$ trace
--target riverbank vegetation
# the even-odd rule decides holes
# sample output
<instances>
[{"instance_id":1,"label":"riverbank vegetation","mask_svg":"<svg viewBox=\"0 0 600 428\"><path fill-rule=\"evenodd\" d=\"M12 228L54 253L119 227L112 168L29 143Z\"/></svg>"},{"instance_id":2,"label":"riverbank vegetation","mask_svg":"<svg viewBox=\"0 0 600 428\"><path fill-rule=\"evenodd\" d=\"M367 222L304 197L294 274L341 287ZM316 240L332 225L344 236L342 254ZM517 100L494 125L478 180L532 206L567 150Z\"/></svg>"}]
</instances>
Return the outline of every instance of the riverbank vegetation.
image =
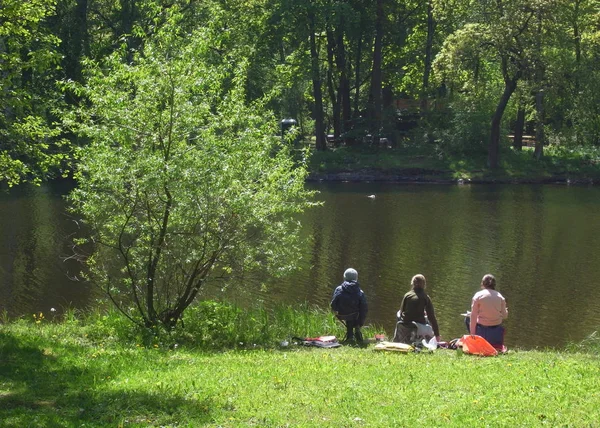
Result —
<instances>
[{"instance_id":1,"label":"riverbank vegetation","mask_svg":"<svg viewBox=\"0 0 600 428\"><path fill-rule=\"evenodd\" d=\"M448 350L413 354L381 353L370 348L345 347L333 349L305 348L291 344L283 348L280 342L296 334L310 336L343 331L330 314L310 308L280 308L273 311L243 309L206 301L186 312L186 327L174 336L134 333L129 322L115 313L78 316L72 312L53 320L52 314L36 314L28 319L11 320L0 325L0 417L3 426L157 426L405 426L409 425L492 426L594 426L600 417L600 395L596 385L600 369L600 343L595 335L565 351L511 350L508 354L492 358L472 357ZM368 327L364 334L370 337L382 331Z\"/></svg>"},{"instance_id":2,"label":"riverbank vegetation","mask_svg":"<svg viewBox=\"0 0 600 428\"><path fill-rule=\"evenodd\" d=\"M519 183L549 183L592 184L600 182L600 150L594 147L572 149L560 146L546 146L544 158L536 161L532 156L534 148L530 147L517 151L510 148L503 149L498 168L492 170L486 167L487 158L485 153L465 155L454 153L444 154L441 146L420 147L408 144L401 147L387 148L363 148L341 147L327 151L314 153L310 160L310 180L347 181L377 181L400 182L415 181L426 182Z\"/></svg>"}]
</instances>

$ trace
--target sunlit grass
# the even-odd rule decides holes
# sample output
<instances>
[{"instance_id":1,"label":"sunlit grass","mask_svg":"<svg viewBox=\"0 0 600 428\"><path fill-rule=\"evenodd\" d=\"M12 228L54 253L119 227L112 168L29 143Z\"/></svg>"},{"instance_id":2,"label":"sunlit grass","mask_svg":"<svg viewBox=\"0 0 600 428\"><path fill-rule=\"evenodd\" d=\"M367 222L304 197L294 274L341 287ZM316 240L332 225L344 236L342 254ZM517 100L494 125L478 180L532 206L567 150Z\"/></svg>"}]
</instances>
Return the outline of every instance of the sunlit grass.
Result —
<instances>
[{"instance_id":1,"label":"sunlit grass","mask_svg":"<svg viewBox=\"0 0 600 428\"><path fill-rule=\"evenodd\" d=\"M369 348L318 349L292 345L282 348L277 343L293 334L318 335L339 327L330 315L320 310L283 308L268 314L262 310L241 310L232 306L207 302L204 315L223 310L211 320L225 324L225 332L215 325L201 332L190 322L197 314L188 315L187 335L158 336L146 343L134 343L144 337L121 331L129 326L115 316L98 313L89 318L58 322L13 321L0 327L0 427L44 426L145 426L205 426L220 427L257 426L372 426L377 427L406 426L595 426L600 418L600 393L597 388L600 366L597 338L592 335L585 345L575 346L568 352L512 351L506 355L490 358L472 357L448 350L415 354L382 353ZM207 335L209 329L216 329L212 337L224 336L230 339L211 344ZM234 344L241 337L257 341L256 346ZM225 315L239 317L229 325L220 317Z\"/></svg>"}]
</instances>

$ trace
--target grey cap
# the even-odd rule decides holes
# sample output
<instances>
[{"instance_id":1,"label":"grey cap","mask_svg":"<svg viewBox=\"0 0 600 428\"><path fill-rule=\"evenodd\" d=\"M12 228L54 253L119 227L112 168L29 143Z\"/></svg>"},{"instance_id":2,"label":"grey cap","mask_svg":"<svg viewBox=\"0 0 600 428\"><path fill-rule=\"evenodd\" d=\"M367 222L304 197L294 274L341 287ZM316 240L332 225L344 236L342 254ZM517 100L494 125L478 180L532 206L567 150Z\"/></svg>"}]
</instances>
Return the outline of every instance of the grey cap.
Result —
<instances>
[{"instance_id":1,"label":"grey cap","mask_svg":"<svg viewBox=\"0 0 600 428\"><path fill-rule=\"evenodd\" d=\"M358 274L356 270L352 268L348 268L344 273L344 280L349 281L356 281L358 277Z\"/></svg>"}]
</instances>

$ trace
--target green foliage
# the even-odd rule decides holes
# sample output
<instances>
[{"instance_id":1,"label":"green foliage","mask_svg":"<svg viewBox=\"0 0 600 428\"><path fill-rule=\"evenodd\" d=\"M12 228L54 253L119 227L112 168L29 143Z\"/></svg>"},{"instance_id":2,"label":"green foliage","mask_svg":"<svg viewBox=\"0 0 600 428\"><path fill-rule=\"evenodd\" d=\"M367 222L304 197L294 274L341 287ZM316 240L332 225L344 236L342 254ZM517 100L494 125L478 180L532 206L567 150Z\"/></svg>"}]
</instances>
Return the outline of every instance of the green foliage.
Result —
<instances>
[{"instance_id":1,"label":"green foliage","mask_svg":"<svg viewBox=\"0 0 600 428\"><path fill-rule=\"evenodd\" d=\"M96 345L109 346L141 347L167 349L182 347L206 350L273 348L279 348L282 341L293 342L292 337L317 337L323 335L336 335L341 341L345 335L345 327L328 311L302 303L296 307L277 305L273 308L265 308L260 306L240 307L233 304L214 301L202 301L194 304L187 309L178 329L167 331L161 328L149 328L133 325L126 317L113 307L85 312L69 309L60 315L38 312L29 317L13 320L6 317L1 324L16 324L41 328L53 324L52 329L68 335L75 331L79 331L81 337L76 340ZM364 326L363 331L365 337L372 337L383 330L375 326Z\"/></svg>"},{"instance_id":2,"label":"green foliage","mask_svg":"<svg viewBox=\"0 0 600 428\"><path fill-rule=\"evenodd\" d=\"M505 81L515 77L519 79L519 102L527 109L529 123L536 122L538 113L542 115L543 126L553 142L575 146L598 143L598 101L593 90L588 86L592 81L597 86L598 76L592 63L597 63L597 51L594 47L595 31L591 22L599 11L587 0L577 2L545 0L530 2L513 0L501 3L483 2L471 2L466 14L457 14L459 27L445 39L443 49L436 59L436 78L448 84L452 90L459 89L461 96L471 98L473 86L484 85L488 93L480 92L484 97L499 96L501 88L493 83L502 77ZM540 112L536 112L534 98L539 91L543 91L545 98ZM443 1L436 10L439 16L447 19L447 6L453 3Z\"/></svg>"},{"instance_id":3,"label":"green foliage","mask_svg":"<svg viewBox=\"0 0 600 428\"><path fill-rule=\"evenodd\" d=\"M426 146L419 144L413 144L391 149L381 149L366 147L342 147L321 153L319 152L312 155L310 160L312 173L336 173L343 172L350 173L354 172L367 174L378 171L392 174L406 170L430 169L439 171L445 169L444 163L439 161L438 154L434 146Z\"/></svg>"},{"instance_id":4,"label":"green foliage","mask_svg":"<svg viewBox=\"0 0 600 428\"><path fill-rule=\"evenodd\" d=\"M546 127L553 136L563 144L579 146L584 145L596 145L600 144L598 119L599 113L598 106L600 101L596 89L600 76L597 65L600 52L600 39L597 29L597 23L599 14L597 2L586 0L579 1L562 1L556 3L546 29L545 40L549 46L544 52L544 61L549 82L545 85L548 114Z\"/></svg>"},{"instance_id":5,"label":"green foliage","mask_svg":"<svg viewBox=\"0 0 600 428\"><path fill-rule=\"evenodd\" d=\"M484 152L487 148L490 133L490 128L489 124L494 101L488 97L480 96L459 98L449 106L448 115L445 119L449 122L441 126L433 133L442 152L447 155L468 154L474 157Z\"/></svg>"},{"instance_id":6,"label":"green foliage","mask_svg":"<svg viewBox=\"0 0 600 428\"><path fill-rule=\"evenodd\" d=\"M585 85L580 92L574 99L574 104L572 109L567 112L567 120L572 123L572 127L565 127L564 132L567 136L571 136L573 141L578 145L588 144L589 145L600 146L600 97L596 89L597 83L600 79L600 72L596 70L590 72L582 83L582 86Z\"/></svg>"},{"instance_id":7,"label":"green foliage","mask_svg":"<svg viewBox=\"0 0 600 428\"><path fill-rule=\"evenodd\" d=\"M600 355L600 337L597 331L595 331L580 343L572 343L567 347L568 351L573 352L592 354L597 356Z\"/></svg>"},{"instance_id":8,"label":"green foliage","mask_svg":"<svg viewBox=\"0 0 600 428\"><path fill-rule=\"evenodd\" d=\"M289 148L277 138L277 122L259 102L246 106L244 88L247 64L243 57L225 57L215 53L210 30L199 30L184 37L178 31L176 13L172 23L147 43L131 65L115 54L102 63L88 63L88 85L70 87L89 101L67 120L71 127L90 140L90 146L81 149L78 176L79 187L69 197L75 210L81 213L92 234L87 242L95 244L95 252L86 258L93 282L101 287L124 313L149 328L161 323L172 328L206 281L216 277L229 277L260 266L281 275L294 266L298 224L293 215L308 207L310 193L304 189L305 162L292 159Z\"/></svg>"},{"instance_id":9,"label":"green foliage","mask_svg":"<svg viewBox=\"0 0 600 428\"><path fill-rule=\"evenodd\" d=\"M199 27L209 48L200 56L214 65L240 65L236 84L232 73L222 81L222 89L243 88L237 95L273 110L277 121L289 117L297 119L303 136L310 136L315 125L312 77L321 79L326 133L336 132L357 138L347 143L365 145L371 124L365 118L369 105L377 2L361 0L323 0L300 3L288 0L209 0L201 2L149 0L100 2L65 0L33 1L5 0L0 13L0 181L11 185L69 174L74 165L71 144L87 145L85 137L77 141L57 125L63 103L78 104L87 95L71 86L61 95L54 84L60 78L86 83L82 70L86 56L111 67L110 55L117 51L131 64L136 56L148 56L148 49L171 42L174 53L183 40L197 36ZM386 105L401 96L429 98L429 114L435 105L444 106L421 123L423 138L417 135L413 142L427 146L435 138L443 149L479 156L482 129L483 116L492 114L490 100L499 101L504 79L518 77L521 103L527 106L529 127L536 121L534 94L544 90L544 128L553 141L575 146L600 144L598 73L599 44L597 0L474 1L436 0L425 1L384 1L382 70ZM310 15L313 13L319 75L311 76ZM381 132L392 136L396 127L395 113L382 117ZM436 63L429 78L425 80L426 45ZM168 42L164 35L172 25L176 15L178 31ZM516 106L513 101L506 112L508 126Z\"/></svg>"},{"instance_id":10,"label":"green foliage","mask_svg":"<svg viewBox=\"0 0 600 428\"><path fill-rule=\"evenodd\" d=\"M216 348L232 348L277 347L282 340L291 341L292 337L313 337L333 334L342 339L346 331L330 312L302 305L296 308L288 306L279 306L270 311L264 308L241 308L228 304L207 301L188 309L185 319L185 330L176 333L171 339L176 341L205 349ZM365 338L373 335L374 328L365 328Z\"/></svg>"},{"instance_id":11,"label":"green foliage","mask_svg":"<svg viewBox=\"0 0 600 428\"><path fill-rule=\"evenodd\" d=\"M55 111L60 104L59 94L54 84L59 58L55 49L60 40L44 28L44 24L54 12L56 1L36 1L5 0L0 8L0 181L12 186L26 180L38 183L48 175L53 176L65 174L68 161L68 145L54 119Z\"/></svg>"},{"instance_id":12,"label":"green foliage","mask_svg":"<svg viewBox=\"0 0 600 428\"><path fill-rule=\"evenodd\" d=\"M468 94L479 89L481 84L486 85L489 80L489 74L497 78L490 69L489 56L494 55L487 40L486 27L477 23L469 23L457 30L446 38L440 53L436 58L434 65L438 84L445 83L449 85L451 90L455 89Z\"/></svg>"}]
</instances>

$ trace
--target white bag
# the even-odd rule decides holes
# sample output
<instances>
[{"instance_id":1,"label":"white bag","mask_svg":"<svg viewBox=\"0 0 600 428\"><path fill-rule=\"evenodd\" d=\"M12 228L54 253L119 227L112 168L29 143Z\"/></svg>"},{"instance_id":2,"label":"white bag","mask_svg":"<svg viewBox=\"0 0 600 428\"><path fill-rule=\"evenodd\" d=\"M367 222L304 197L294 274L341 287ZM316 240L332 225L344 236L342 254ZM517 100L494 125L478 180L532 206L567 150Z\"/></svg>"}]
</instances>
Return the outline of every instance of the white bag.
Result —
<instances>
[{"instance_id":1,"label":"white bag","mask_svg":"<svg viewBox=\"0 0 600 428\"><path fill-rule=\"evenodd\" d=\"M422 324L414 321L412 322L417 328L417 337L424 337L424 338L428 337L432 337L434 336L434 332L432 327L428 324Z\"/></svg>"}]
</instances>

